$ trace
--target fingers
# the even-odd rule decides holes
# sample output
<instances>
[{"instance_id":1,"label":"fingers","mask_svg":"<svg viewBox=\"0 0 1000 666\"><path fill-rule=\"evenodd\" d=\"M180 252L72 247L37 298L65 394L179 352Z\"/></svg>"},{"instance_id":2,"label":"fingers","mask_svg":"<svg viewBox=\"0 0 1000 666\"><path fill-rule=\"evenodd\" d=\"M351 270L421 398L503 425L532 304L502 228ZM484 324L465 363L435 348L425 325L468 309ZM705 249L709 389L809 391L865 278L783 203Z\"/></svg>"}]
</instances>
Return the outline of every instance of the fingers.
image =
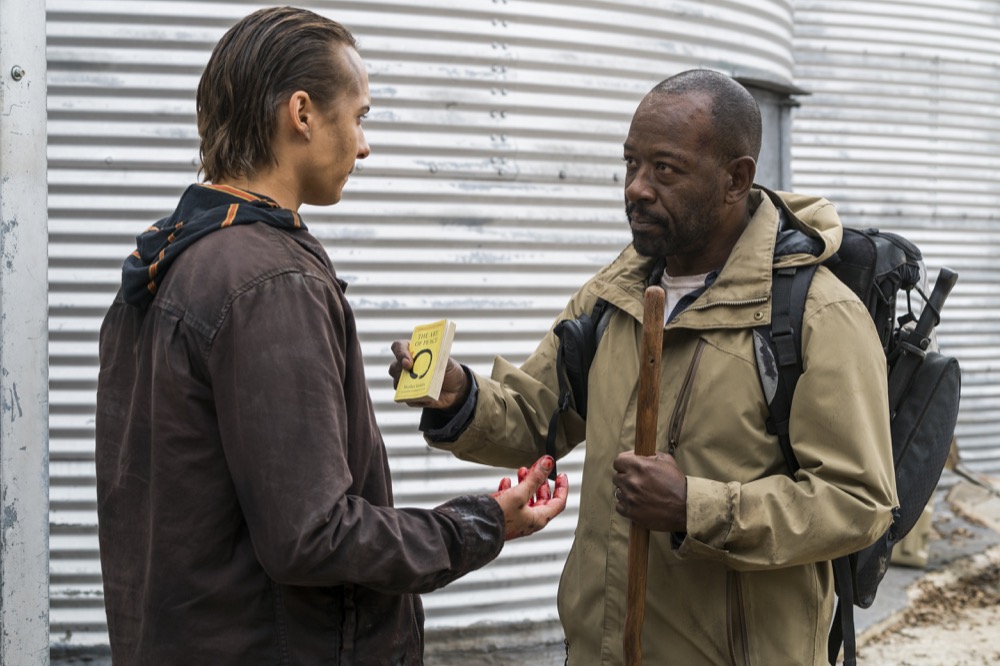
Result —
<instances>
[{"instance_id":1,"label":"fingers","mask_svg":"<svg viewBox=\"0 0 1000 666\"><path fill-rule=\"evenodd\" d=\"M547 478L546 480L536 493L535 498L535 502L543 502L549 500L551 497L551 492Z\"/></svg>"},{"instance_id":2,"label":"fingers","mask_svg":"<svg viewBox=\"0 0 1000 666\"><path fill-rule=\"evenodd\" d=\"M617 513L628 518L629 516L626 509L626 499L620 485L614 485L613 495L615 502L615 509Z\"/></svg>"},{"instance_id":3,"label":"fingers","mask_svg":"<svg viewBox=\"0 0 1000 666\"><path fill-rule=\"evenodd\" d=\"M505 525L505 538L509 540L529 535L540 530L565 509L568 497L569 479L564 473L557 476L554 491L549 488L547 478L554 466L554 460L549 456L544 456L534 463L530 469L524 468L519 469L517 475L519 482L514 488L508 478L501 481L500 488L493 496L499 503L504 513Z\"/></svg>"},{"instance_id":4,"label":"fingers","mask_svg":"<svg viewBox=\"0 0 1000 666\"><path fill-rule=\"evenodd\" d=\"M547 483L547 478L554 466L554 459L550 456L546 455L538 459L527 472L522 475L523 468L518 470L519 484L516 489L522 492L525 503L530 505L542 485Z\"/></svg>"},{"instance_id":5,"label":"fingers","mask_svg":"<svg viewBox=\"0 0 1000 666\"><path fill-rule=\"evenodd\" d=\"M541 498L541 487L546 486L546 500L547 498L547 477L554 465L554 460L549 456L544 456L536 461L531 468L520 467L517 472L518 484L513 491L517 493L522 504L530 508L534 506Z\"/></svg>"},{"instance_id":6,"label":"fingers","mask_svg":"<svg viewBox=\"0 0 1000 666\"><path fill-rule=\"evenodd\" d=\"M616 512L638 525L654 531L684 531L686 527L686 495L687 479L672 455L660 451L656 456L627 456L623 454L616 459L616 471L612 476L611 491Z\"/></svg>"},{"instance_id":7,"label":"fingers","mask_svg":"<svg viewBox=\"0 0 1000 666\"><path fill-rule=\"evenodd\" d=\"M412 368L412 358L409 349L409 340L397 340L391 343L391 350L397 361L401 362L406 369Z\"/></svg>"},{"instance_id":8,"label":"fingers","mask_svg":"<svg viewBox=\"0 0 1000 666\"><path fill-rule=\"evenodd\" d=\"M613 469L619 473L623 473L631 466L635 463L636 454L632 451L627 451L619 454L613 462Z\"/></svg>"},{"instance_id":9,"label":"fingers","mask_svg":"<svg viewBox=\"0 0 1000 666\"><path fill-rule=\"evenodd\" d=\"M639 482L641 478L649 475L657 468L664 465L670 467L677 468L676 460L670 453L659 452L654 456L640 456L631 451L626 451L618 455L613 462L613 468L615 472L613 476L613 483L624 491L631 490L633 486Z\"/></svg>"},{"instance_id":10,"label":"fingers","mask_svg":"<svg viewBox=\"0 0 1000 666\"><path fill-rule=\"evenodd\" d=\"M532 507L535 529L534 531L540 530L565 509L568 495L568 477L564 474L558 474L556 481L556 490L554 495L543 502L538 502Z\"/></svg>"},{"instance_id":11,"label":"fingers","mask_svg":"<svg viewBox=\"0 0 1000 666\"><path fill-rule=\"evenodd\" d=\"M555 490L550 500L556 500L565 503L568 497L569 487L568 475L564 473L562 474L558 474L555 483Z\"/></svg>"},{"instance_id":12,"label":"fingers","mask_svg":"<svg viewBox=\"0 0 1000 666\"><path fill-rule=\"evenodd\" d=\"M390 347L395 359L390 365L388 369L388 373L393 379L394 389L398 384L399 378L404 370L408 370L412 368L412 359L409 349L409 341L405 340L397 340L392 343Z\"/></svg>"},{"instance_id":13,"label":"fingers","mask_svg":"<svg viewBox=\"0 0 1000 666\"><path fill-rule=\"evenodd\" d=\"M540 502L546 502L552 498L552 492L549 485L547 476L541 486L537 489L533 495L528 497L527 504L530 507ZM529 474L529 468L525 467L520 467L517 471L516 475L518 484L522 483ZM512 486L510 478L503 478L498 492L509 490ZM565 484L568 486L568 479Z\"/></svg>"},{"instance_id":14,"label":"fingers","mask_svg":"<svg viewBox=\"0 0 1000 666\"><path fill-rule=\"evenodd\" d=\"M541 496L544 491L547 497L548 484L546 482L533 496L528 498L528 506L533 506L537 500L543 499ZM517 471L517 475L518 483L523 482L529 471L528 467L520 467Z\"/></svg>"}]
</instances>

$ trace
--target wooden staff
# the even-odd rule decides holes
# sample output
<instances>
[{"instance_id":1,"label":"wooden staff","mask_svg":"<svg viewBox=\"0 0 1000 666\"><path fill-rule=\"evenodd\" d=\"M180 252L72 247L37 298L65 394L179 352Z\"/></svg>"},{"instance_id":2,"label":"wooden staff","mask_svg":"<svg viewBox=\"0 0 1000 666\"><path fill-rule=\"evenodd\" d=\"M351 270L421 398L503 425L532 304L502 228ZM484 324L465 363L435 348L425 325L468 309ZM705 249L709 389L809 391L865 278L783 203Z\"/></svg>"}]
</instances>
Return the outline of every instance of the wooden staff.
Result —
<instances>
[{"instance_id":1,"label":"wooden staff","mask_svg":"<svg viewBox=\"0 0 1000 666\"><path fill-rule=\"evenodd\" d=\"M634 450L637 455L654 456L656 452L656 437L659 402L659 385L664 319L664 290L657 285L646 288L643 318L643 330L638 391L636 433ZM629 536L627 602L623 640L625 666L642 666L641 634L644 619L645 597L647 582L649 530L632 523Z\"/></svg>"}]
</instances>

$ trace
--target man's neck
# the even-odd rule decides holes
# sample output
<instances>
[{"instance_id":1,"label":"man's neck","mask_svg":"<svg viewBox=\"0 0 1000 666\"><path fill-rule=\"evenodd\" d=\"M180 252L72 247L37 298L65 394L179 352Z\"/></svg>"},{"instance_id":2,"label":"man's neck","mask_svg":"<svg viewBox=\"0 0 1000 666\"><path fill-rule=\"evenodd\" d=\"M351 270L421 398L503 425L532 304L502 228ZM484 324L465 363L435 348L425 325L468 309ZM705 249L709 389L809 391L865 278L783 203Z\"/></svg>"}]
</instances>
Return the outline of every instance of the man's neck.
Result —
<instances>
[{"instance_id":1,"label":"man's neck","mask_svg":"<svg viewBox=\"0 0 1000 666\"><path fill-rule=\"evenodd\" d=\"M250 178L238 177L223 179L214 184L234 187L271 198L283 208L297 212L301 204L293 189L284 182L277 173L270 173Z\"/></svg>"},{"instance_id":2,"label":"man's neck","mask_svg":"<svg viewBox=\"0 0 1000 666\"><path fill-rule=\"evenodd\" d=\"M666 273L672 277L704 274L720 268L724 265L736 244L750 222L751 218L749 207L743 205L741 213L735 213L730 221L725 221L712 231L716 235L708 245L698 255L674 255L665 257L666 261Z\"/></svg>"}]
</instances>

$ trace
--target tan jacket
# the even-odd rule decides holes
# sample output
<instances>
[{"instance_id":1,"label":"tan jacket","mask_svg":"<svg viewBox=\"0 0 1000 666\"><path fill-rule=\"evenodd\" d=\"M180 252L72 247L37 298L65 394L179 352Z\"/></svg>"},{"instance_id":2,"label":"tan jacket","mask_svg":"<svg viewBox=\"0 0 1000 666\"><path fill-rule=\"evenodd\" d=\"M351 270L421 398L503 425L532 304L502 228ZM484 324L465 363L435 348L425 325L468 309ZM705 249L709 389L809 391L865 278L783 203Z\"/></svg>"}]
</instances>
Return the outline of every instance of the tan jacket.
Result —
<instances>
[{"instance_id":1,"label":"tan jacket","mask_svg":"<svg viewBox=\"0 0 1000 666\"><path fill-rule=\"evenodd\" d=\"M791 438L801 468L793 479L788 476L777 439L764 429L767 412L754 359L750 329L770 322L772 267L779 216L773 202L753 191L754 216L713 285L665 327L658 428L659 449L672 451L688 479L687 536L651 533L643 650L646 665L753 664L762 666L824 664L834 601L830 560L872 543L889 526L896 501L887 410L885 360L870 317L856 297L825 268L818 269L807 299L802 338L804 372L798 384L791 412ZM614 457L634 446L638 369L643 293L653 264L629 247L574 295L557 321L590 311L599 296L618 307L603 337L589 376L588 418L585 425L574 413L564 418L557 449L562 456L582 439L587 440L578 525L560 583L558 605L572 665L621 663L627 572L628 521L614 511L612 479ZM520 369L497 357L491 379L480 377L475 419L455 442L433 444L468 460L503 466L528 465L543 449L548 420L556 404L555 336L550 332ZM826 249L819 258L799 253L781 259L783 266L821 261L839 248L843 230L832 205L821 199L781 194L809 234L821 238Z\"/></svg>"}]
</instances>

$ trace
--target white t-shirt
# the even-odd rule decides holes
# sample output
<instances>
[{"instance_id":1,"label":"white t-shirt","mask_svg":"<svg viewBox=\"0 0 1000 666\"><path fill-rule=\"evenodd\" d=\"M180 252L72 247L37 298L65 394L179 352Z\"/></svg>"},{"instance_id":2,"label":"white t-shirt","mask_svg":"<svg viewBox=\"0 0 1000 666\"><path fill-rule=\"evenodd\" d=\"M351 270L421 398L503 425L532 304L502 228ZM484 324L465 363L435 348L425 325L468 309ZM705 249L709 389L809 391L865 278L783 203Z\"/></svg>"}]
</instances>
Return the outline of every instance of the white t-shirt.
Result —
<instances>
[{"instance_id":1,"label":"white t-shirt","mask_svg":"<svg viewBox=\"0 0 1000 666\"><path fill-rule=\"evenodd\" d=\"M679 301L686 295L705 286L705 282L709 273L697 275L680 276L674 277L669 275L664 271L661 281L661 285L664 290L665 294L664 325L668 322L671 313Z\"/></svg>"}]
</instances>

